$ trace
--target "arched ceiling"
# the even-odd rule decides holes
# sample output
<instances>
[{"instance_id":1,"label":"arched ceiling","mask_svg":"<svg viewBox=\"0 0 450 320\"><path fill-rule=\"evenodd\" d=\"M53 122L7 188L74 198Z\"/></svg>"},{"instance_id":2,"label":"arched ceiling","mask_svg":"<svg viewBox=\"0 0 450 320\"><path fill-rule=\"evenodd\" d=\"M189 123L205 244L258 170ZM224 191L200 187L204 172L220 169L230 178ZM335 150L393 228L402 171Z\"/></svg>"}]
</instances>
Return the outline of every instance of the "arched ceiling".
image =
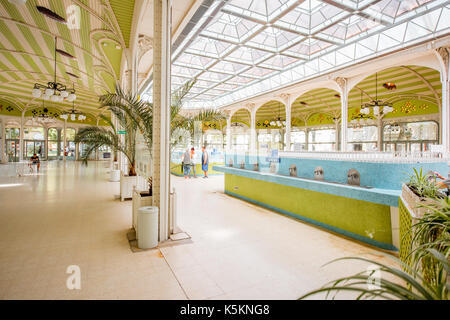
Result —
<instances>
[{"instance_id":1,"label":"arched ceiling","mask_svg":"<svg viewBox=\"0 0 450 320\"><path fill-rule=\"evenodd\" d=\"M321 88L312 90L303 94L295 100L292 106L292 115L295 117L306 117L312 113L323 112L328 112L334 109L340 110L341 103L340 96L338 92L330 89L325 88Z\"/></svg>"},{"instance_id":2,"label":"arched ceiling","mask_svg":"<svg viewBox=\"0 0 450 320\"><path fill-rule=\"evenodd\" d=\"M378 80L377 84L378 98L393 103L404 100L419 100L428 102L433 105L439 105L442 98L440 75L438 71L426 67L418 66L402 66L385 69L377 73ZM296 98L292 105L292 119L304 120L309 119L315 115L322 114L330 118L339 116L341 109L341 101L339 93L337 91L325 88L318 88L307 92ZM367 103L376 98L375 73L361 81L350 91L348 105L349 109L361 107L361 91L363 94L362 104ZM256 117L256 121L268 119L269 120L277 116L281 109L281 118L285 118L285 110L284 105L278 101L273 100L266 103L257 110ZM394 83L398 87L394 90L388 90L382 86L388 82ZM236 114L236 119L247 123L244 118L239 118L247 114L241 112Z\"/></svg>"},{"instance_id":3,"label":"arched ceiling","mask_svg":"<svg viewBox=\"0 0 450 320\"><path fill-rule=\"evenodd\" d=\"M257 122L263 120L271 120L275 117L276 117L280 116L281 120L285 120L286 118L285 113L285 105L278 101L274 100L272 100L259 107L256 113L256 120Z\"/></svg>"},{"instance_id":4,"label":"arched ceiling","mask_svg":"<svg viewBox=\"0 0 450 320\"><path fill-rule=\"evenodd\" d=\"M57 81L69 87L75 86L77 97L74 108L93 112L98 115L98 95L113 89L116 81L120 76L120 66L122 55L122 49L129 42L134 1L109 0L28 0L25 5L16 5L6 0L1 0L0 5L0 96L9 97L29 108L42 104L41 98L36 101L30 97L35 82L44 84L54 78L54 59L55 35L58 39L57 47L76 57L72 59L59 54L56 57L56 71ZM66 19L68 24L62 24L43 15L36 9L37 5L46 7ZM72 104L67 102L57 103L46 101L46 104L61 110L71 108ZM73 77L69 73L78 76Z\"/></svg>"},{"instance_id":5,"label":"arched ceiling","mask_svg":"<svg viewBox=\"0 0 450 320\"><path fill-rule=\"evenodd\" d=\"M394 103L396 99L414 98L430 100L439 105L441 100L442 89L440 78L440 73L434 69L418 66L403 66L386 69L377 73L377 89L378 99L387 100ZM349 93L349 108L354 107L359 107L361 104L361 90L363 93L363 103L367 103L371 100L375 99L376 94L375 85L376 75L374 74L366 78L356 85ZM388 90L383 87L383 83L392 82L398 87L394 90Z\"/></svg>"},{"instance_id":6,"label":"arched ceiling","mask_svg":"<svg viewBox=\"0 0 450 320\"><path fill-rule=\"evenodd\" d=\"M246 124L248 126L250 126L250 112L246 109L238 109L233 115L231 119L231 122L238 122Z\"/></svg>"}]
</instances>

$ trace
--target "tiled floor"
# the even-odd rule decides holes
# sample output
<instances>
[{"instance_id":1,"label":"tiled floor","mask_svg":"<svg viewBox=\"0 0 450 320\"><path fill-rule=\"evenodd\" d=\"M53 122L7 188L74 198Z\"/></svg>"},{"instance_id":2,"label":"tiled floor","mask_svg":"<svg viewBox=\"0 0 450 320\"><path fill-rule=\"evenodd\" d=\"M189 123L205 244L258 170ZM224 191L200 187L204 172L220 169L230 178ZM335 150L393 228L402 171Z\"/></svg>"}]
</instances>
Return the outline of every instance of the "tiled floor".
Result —
<instances>
[{"instance_id":1,"label":"tiled floor","mask_svg":"<svg viewBox=\"0 0 450 320\"><path fill-rule=\"evenodd\" d=\"M113 197L119 193L119 183L108 181L108 175L103 163L90 163L87 168L72 162L50 162L38 176L14 177L8 167L0 165L0 299L294 299L302 294L344 274L360 271L367 266L350 262L341 262L322 268L323 264L338 257L362 255L382 261L392 263L378 251L289 218L230 197L223 194L223 176L186 180L174 176L172 181L177 193L180 227L191 235L192 239L186 243L138 253L131 253L126 236L131 223L131 201L121 202ZM66 285L68 265L79 265L81 272L81 290L68 290Z\"/></svg>"}]
</instances>

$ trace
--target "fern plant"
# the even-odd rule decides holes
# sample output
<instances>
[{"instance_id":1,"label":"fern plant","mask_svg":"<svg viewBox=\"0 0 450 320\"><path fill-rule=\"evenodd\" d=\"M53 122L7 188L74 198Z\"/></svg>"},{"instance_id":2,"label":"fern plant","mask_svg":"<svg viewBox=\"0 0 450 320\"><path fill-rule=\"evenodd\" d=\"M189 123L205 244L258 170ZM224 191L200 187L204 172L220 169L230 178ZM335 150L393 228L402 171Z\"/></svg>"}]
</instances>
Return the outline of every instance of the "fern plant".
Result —
<instances>
[{"instance_id":1,"label":"fern plant","mask_svg":"<svg viewBox=\"0 0 450 320\"><path fill-rule=\"evenodd\" d=\"M407 258L411 257L412 264L413 269L422 273L425 279L430 285L437 286L442 282L441 276L443 266L434 259L426 249L433 249L443 254L446 258L450 258L450 199L447 197L443 199L435 199L429 204L423 205L419 205L428 209L420 220L412 226L410 232L412 235L412 247L413 249Z\"/></svg>"},{"instance_id":2,"label":"fern plant","mask_svg":"<svg viewBox=\"0 0 450 320\"><path fill-rule=\"evenodd\" d=\"M438 187L435 180L434 175L428 174L424 174L422 168L421 168L419 172L416 168L413 168L415 174L410 175L410 179L407 185L420 197L436 198L439 194L440 195Z\"/></svg>"}]
</instances>

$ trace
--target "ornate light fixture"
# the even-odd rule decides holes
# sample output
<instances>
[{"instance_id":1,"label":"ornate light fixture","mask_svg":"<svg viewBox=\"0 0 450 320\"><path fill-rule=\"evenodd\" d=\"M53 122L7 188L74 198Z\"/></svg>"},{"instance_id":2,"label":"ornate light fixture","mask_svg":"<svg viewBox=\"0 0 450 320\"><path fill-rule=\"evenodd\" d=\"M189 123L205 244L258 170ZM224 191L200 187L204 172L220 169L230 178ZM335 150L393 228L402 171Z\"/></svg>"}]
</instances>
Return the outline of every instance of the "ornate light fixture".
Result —
<instances>
[{"instance_id":1,"label":"ornate light fixture","mask_svg":"<svg viewBox=\"0 0 450 320\"><path fill-rule=\"evenodd\" d=\"M373 113L375 116L384 115L394 110L392 104L381 100L378 100L377 93L377 72L376 75L376 85L375 87L376 91L376 95L375 99L370 102L363 105L361 103L361 113L367 115L370 113L370 109L373 109Z\"/></svg>"},{"instance_id":2,"label":"ornate light fixture","mask_svg":"<svg viewBox=\"0 0 450 320\"><path fill-rule=\"evenodd\" d=\"M34 88L32 91L32 96L35 98L40 98L42 95L45 100L50 100L54 102L62 102L65 100L69 102L73 102L76 98L75 91L74 89L69 89L63 84L57 82L56 77L56 52L60 53L64 52L64 55L74 57L67 53L62 50L57 49L57 37L55 37L55 51L54 56L55 60L54 65L54 82L48 82L46 85L37 83L34 84Z\"/></svg>"},{"instance_id":3,"label":"ornate light fixture","mask_svg":"<svg viewBox=\"0 0 450 320\"><path fill-rule=\"evenodd\" d=\"M280 103L279 105L278 116L272 120L270 121L270 125L274 127L282 127L286 125L286 121L282 120L282 118L280 116Z\"/></svg>"},{"instance_id":4,"label":"ornate light fixture","mask_svg":"<svg viewBox=\"0 0 450 320\"><path fill-rule=\"evenodd\" d=\"M33 116L33 120L37 120L38 122L45 123L54 122L56 114L57 113L53 114L45 107L44 99L43 102L42 107L42 111L40 112L32 110Z\"/></svg>"},{"instance_id":5,"label":"ornate light fixture","mask_svg":"<svg viewBox=\"0 0 450 320\"><path fill-rule=\"evenodd\" d=\"M370 122L372 118L369 114L369 112L363 112L363 108L361 108L359 113L352 115L350 123L355 124L359 127L364 124L369 124L369 120ZM362 101L362 97L363 93L361 90L361 106L363 106ZM370 109L366 109L367 111Z\"/></svg>"},{"instance_id":6,"label":"ornate light fixture","mask_svg":"<svg viewBox=\"0 0 450 320\"><path fill-rule=\"evenodd\" d=\"M81 121L86 119L86 116L80 111L75 109L74 104L74 102L72 102L72 108L71 110L67 112L63 112L60 116L62 119L66 120L70 118L71 121L75 121L77 118Z\"/></svg>"}]
</instances>

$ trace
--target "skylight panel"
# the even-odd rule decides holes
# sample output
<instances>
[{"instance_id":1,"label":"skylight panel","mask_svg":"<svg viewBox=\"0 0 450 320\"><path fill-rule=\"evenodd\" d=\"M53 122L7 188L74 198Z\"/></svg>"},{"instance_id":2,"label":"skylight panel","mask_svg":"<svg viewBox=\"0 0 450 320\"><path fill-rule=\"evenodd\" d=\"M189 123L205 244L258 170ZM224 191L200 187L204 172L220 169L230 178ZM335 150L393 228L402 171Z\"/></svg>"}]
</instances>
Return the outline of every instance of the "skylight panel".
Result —
<instances>
[{"instance_id":1,"label":"skylight panel","mask_svg":"<svg viewBox=\"0 0 450 320\"><path fill-rule=\"evenodd\" d=\"M250 40L248 43L256 47L260 48L274 51L278 51L291 44L295 41L297 41L304 37L300 36L294 33L285 31L278 28L272 27L268 27Z\"/></svg>"},{"instance_id":2,"label":"skylight panel","mask_svg":"<svg viewBox=\"0 0 450 320\"><path fill-rule=\"evenodd\" d=\"M236 76L228 80L227 81L226 83L241 85L243 84L247 84L254 80L253 78L238 76Z\"/></svg>"},{"instance_id":3,"label":"skylight panel","mask_svg":"<svg viewBox=\"0 0 450 320\"><path fill-rule=\"evenodd\" d=\"M231 44L221 41L211 39L202 37L198 37L187 49L186 52L194 54L200 54L211 57L216 58L220 57L223 54L231 47Z\"/></svg>"},{"instance_id":4,"label":"skylight panel","mask_svg":"<svg viewBox=\"0 0 450 320\"><path fill-rule=\"evenodd\" d=\"M248 70L242 73L243 76L258 77L263 77L273 72L273 70L259 67L253 67Z\"/></svg>"},{"instance_id":5,"label":"skylight panel","mask_svg":"<svg viewBox=\"0 0 450 320\"><path fill-rule=\"evenodd\" d=\"M244 62L251 64L257 63L259 61L268 57L271 54L268 52L252 48L241 46L231 53L227 58L228 60L232 60Z\"/></svg>"},{"instance_id":6,"label":"skylight panel","mask_svg":"<svg viewBox=\"0 0 450 320\"><path fill-rule=\"evenodd\" d=\"M281 55L275 55L274 57L270 58L262 63L261 62L260 66L264 66L273 67L281 69L299 60L297 59Z\"/></svg>"},{"instance_id":7,"label":"skylight panel","mask_svg":"<svg viewBox=\"0 0 450 320\"><path fill-rule=\"evenodd\" d=\"M233 74L233 75L238 73L243 69L247 67L247 65L232 62L226 61L220 61L211 68L212 72L213 71L228 73Z\"/></svg>"},{"instance_id":8,"label":"skylight panel","mask_svg":"<svg viewBox=\"0 0 450 320\"><path fill-rule=\"evenodd\" d=\"M229 77L229 75L215 72L207 71L198 76L198 79L216 82L220 82Z\"/></svg>"}]
</instances>

